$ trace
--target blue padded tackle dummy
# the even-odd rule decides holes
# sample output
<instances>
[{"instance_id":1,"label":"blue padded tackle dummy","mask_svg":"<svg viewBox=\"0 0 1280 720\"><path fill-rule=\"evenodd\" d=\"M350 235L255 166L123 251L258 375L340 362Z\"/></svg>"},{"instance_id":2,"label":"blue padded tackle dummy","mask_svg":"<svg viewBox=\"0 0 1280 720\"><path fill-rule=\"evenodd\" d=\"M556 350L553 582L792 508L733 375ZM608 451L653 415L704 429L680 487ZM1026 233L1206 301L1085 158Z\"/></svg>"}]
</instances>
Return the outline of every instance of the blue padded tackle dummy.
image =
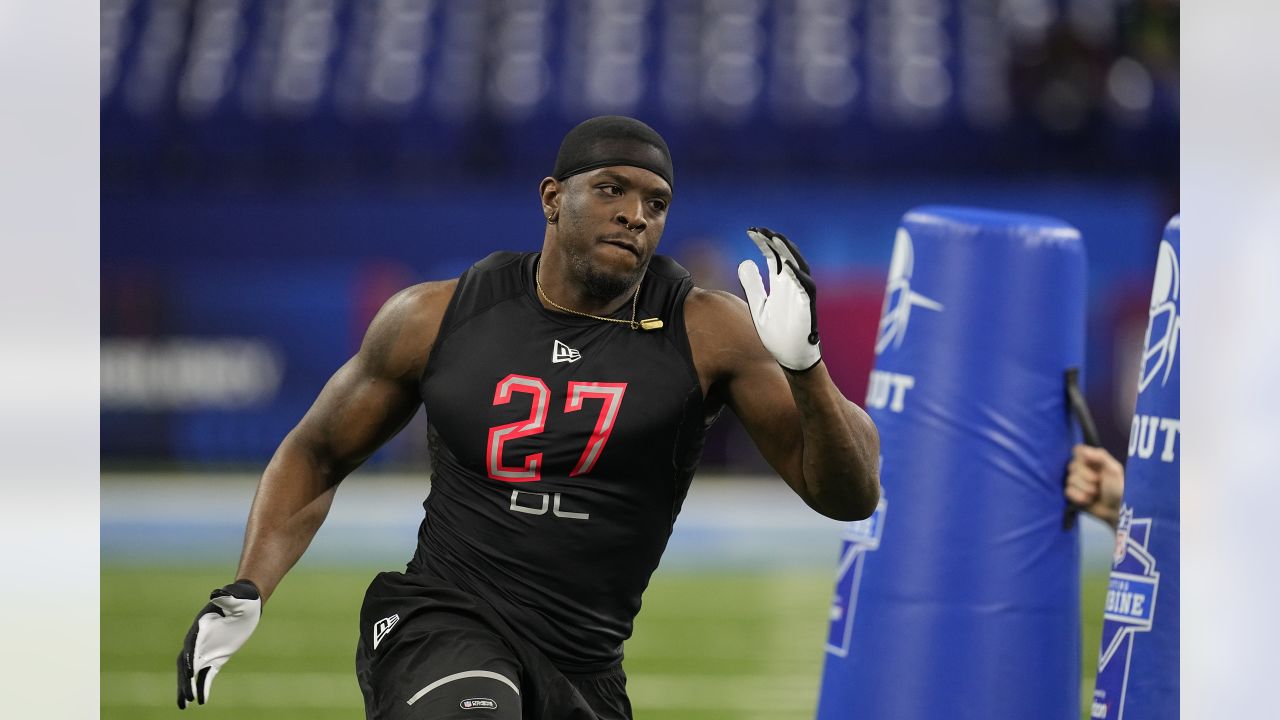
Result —
<instances>
[{"instance_id":1,"label":"blue padded tackle dummy","mask_svg":"<svg viewBox=\"0 0 1280 720\"><path fill-rule=\"evenodd\" d=\"M1180 333L1180 221L1177 215L1169 223L1159 246L1139 378L1139 393L1129 439L1124 496L1106 601L1095 692L1090 717L1109 720L1175 719L1179 717L1179 678L1180 392L1178 352Z\"/></svg>"},{"instance_id":2,"label":"blue padded tackle dummy","mask_svg":"<svg viewBox=\"0 0 1280 720\"><path fill-rule=\"evenodd\" d=\"M866 406L881 432L882 502L871 519L847 525L842 545L817 716L822 720L1021 720L1078 720L1080 699L1079 560L1078 530L1064 528L1063 478L1076 435L1065 398L1065 372L1082 363L1085 319L1085 252L1078 230L1054 218L964 208L922 207L905 214L895 240Z\"/></svg>"}]
</instances>

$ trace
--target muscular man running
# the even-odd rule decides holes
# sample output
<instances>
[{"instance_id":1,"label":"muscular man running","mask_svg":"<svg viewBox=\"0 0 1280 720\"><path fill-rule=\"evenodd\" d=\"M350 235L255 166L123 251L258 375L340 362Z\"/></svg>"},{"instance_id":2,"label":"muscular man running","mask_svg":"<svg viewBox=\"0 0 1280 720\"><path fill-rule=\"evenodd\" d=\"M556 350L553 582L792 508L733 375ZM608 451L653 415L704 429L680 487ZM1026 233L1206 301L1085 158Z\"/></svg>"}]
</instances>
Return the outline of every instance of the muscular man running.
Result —
<instances>
[{"instance_id":1,"label":"muscular man running","mask_svg":"<svg viewBox=\"0 0 1280 720\"><path fill-rule=\"evenodd\" d=\"M329 510L338 484L425 406L434 469L416 551L405 571L380 573L367 591L360 619L357 672L369 718L631 718L620 659L644 590L661 556L698 463L705 430L726 405L739 417L767 462L810 507L840 521L867 518L878 503L878 434L867 414L839 392L822 362L810 270L791 241L764 228L747 230L767 261L768 292L754 261L737 268L748 300L695 287L683 267L656 252L672 198L673 170L667 145L649 125L611 115L585 121L565 135L553 173L539 185L545 228L541 252L495 252L455 279L415 285L392 297L373 320L360 349L328 382L309 411L283 441L262 476L251 511L236 581L215 592L193 624L178 660L178 705L206 701L216 672L253 632L263 603L308 546Z\"/></svg>"}]
</instances>

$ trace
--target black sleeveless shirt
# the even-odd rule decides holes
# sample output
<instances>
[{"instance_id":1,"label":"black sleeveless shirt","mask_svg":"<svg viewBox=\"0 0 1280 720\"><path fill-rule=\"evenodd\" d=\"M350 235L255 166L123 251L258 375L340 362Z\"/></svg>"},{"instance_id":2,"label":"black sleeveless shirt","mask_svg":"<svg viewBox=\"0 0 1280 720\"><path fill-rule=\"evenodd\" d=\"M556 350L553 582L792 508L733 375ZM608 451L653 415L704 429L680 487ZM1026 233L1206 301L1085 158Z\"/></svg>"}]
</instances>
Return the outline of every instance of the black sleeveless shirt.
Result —
<instances>
[{"instance_id":1,"label":"black sleeveless shirt","mask_svg":"<svg viewBox=\"0 0 1280 720\"><path fill-rule=\"evenodd\" d=\"M595 672L619 663L644 591L666 545L700 455L707 422L684 322L683 304L692 286L688 272L668 257L653 256L641 287L637 318L661 318L664 328L652 331L546 310L537 299L534 276L539 254L497 252L462 274L419 386L428 417L433 470L417 551L408 571L426 570L487 601L510 625L566 672ZM632 305L628 302L614 317L630 319Z\"/></svg>"}]
</instances>

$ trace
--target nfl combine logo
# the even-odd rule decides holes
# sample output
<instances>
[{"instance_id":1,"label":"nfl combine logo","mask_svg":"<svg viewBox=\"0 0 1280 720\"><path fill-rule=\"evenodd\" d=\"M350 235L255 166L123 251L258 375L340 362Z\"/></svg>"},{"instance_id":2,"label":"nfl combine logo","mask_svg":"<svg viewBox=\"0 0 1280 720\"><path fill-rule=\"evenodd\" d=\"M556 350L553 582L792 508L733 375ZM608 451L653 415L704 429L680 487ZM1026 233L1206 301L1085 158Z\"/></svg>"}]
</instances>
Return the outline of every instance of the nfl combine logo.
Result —
<instances>
[{"instance_id":1,"label":"nfl combine logo","mask_svg":"<svg viewBox=\"0 0 1280 720\"><path fill-rule=\"evenodd\" d=\"M465 710L480 709L486 709L497 710L497 704L493 699L487 698L469 698L460 701L460 708Z\"/></svg>"},{"instance_id":2,"label":"nfl combine logo","mask_svg":"<svg viewBox=\"0 0 1280 720\"><path fill-rule=\"evenodd\" d=\"M1098 665L1098 680L1090 716L1100 720L1120 720L1123 716L1132 653L1137 633L1150 631L1153 623L1160 574L1156 569L1156 559L1149 551L1152 527L1151 518L1134 518L1134 510L1126 505L1121 511L1117 530L1115 555L1105 604L1103 633Z\"/></svg>"}]
</instances>

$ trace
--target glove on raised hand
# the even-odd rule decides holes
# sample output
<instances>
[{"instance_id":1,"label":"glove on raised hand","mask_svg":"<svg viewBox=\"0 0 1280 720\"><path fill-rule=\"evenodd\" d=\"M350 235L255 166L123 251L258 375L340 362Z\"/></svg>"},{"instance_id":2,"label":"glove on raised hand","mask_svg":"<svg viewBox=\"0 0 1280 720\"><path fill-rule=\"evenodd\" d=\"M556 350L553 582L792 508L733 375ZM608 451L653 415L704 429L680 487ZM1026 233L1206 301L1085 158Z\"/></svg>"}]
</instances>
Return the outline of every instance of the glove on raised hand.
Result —
<instances>
[{"instance_id":1,"label":"glove on raised hand","mask_svg":"<svg viewBox=\"0 0 1280 720\"><path fill-rule=\"evenodd\" d=\"M811 277L809 268L794 244L783 235L764 228L753 228L746 232L765 257L770 279L769 292L767 296L759 269L754 261L745 260L738 267L738 274L760 339L781 366L792 371L805 371L816 365L821 359L816 310L816 287Z\"/></svg>"},{"instance_id":2,"label":"glove on raised hand","mask_svg":"<svg viewBox=\"0 0 1280 720\"><path fill-rule=\"evenodd\" d=\"M187 703L195 701L203 705L208 699L213 681L223 665L249 638L259 621L262 604L258 587L251 581L243 579L211 592L210 600L197 615L185 638L182 650L177 659L177 701L179 709L185 709Z\"/></svg>"}]
</instances>

